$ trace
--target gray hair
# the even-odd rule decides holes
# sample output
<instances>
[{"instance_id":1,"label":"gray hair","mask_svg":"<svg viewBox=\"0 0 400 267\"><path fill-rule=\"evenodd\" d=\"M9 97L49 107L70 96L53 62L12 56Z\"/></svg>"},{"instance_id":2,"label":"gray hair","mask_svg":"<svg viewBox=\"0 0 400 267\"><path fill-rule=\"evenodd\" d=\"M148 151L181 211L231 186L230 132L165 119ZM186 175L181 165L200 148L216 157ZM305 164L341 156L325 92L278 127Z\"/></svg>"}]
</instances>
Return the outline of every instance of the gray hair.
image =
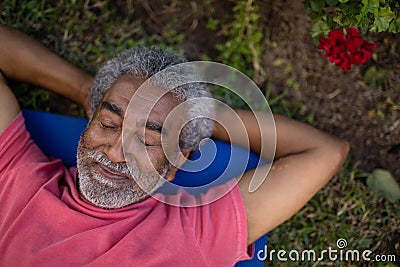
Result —
<instances>
[{"instance_id":1,"label":"gray hair","mask_svg":"<svg viewBox=\"0 0 400 267\"><path fill-rule=\"evenodd\" d=\"M133 74L141 78L151 78L152 81L171 90L180 102L191 101L186 110L186 118L187 124L184 126L180 135L180 148L188 148L194 151L199 149L200 141L211 136L213 129L213 122L209 118L214 118L214 106L211 101L205 101L205 98L211 98L211 94L206 84L192 81L199 81L196 71L192 68L168 68L168 72L160 72L171 66L186 62L183 58L171 51L165 50L155 47L137 47L125 51L105 63L99 70L94 79L90 92L90 106L93 114L106 92L117 79L125 74ZM184 84L177 87L173 84Z\"/></svg>"}]
</instances>

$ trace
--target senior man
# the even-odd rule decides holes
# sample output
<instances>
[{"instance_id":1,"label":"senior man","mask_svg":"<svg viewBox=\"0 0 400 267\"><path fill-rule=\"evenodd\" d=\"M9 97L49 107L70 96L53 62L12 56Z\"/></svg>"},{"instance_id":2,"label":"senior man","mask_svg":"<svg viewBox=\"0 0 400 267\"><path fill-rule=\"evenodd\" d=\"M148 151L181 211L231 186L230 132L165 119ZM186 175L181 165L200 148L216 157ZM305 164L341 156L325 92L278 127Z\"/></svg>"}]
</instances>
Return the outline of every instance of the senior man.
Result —
<instances>
[{"instance_id":1,"label":"senior man","mask_svg":"<svg viewBox=\"0 0 400 267\"><path fill-rule=\"evenodd\" d=\"M167 93L157 100L148 116L142 112L141 105L133 108L138 131L132 137L145 148L132 152L136 170L129 170L122 146L122 129L128 105L145 79L169 66L184 62L181 58L170 52L154 48L136 48L125 52L105 64L94 78L73 66L24 34L0 25L0 69L5 78L35 84L66 96L84 107L91 119L79 142L76 168L67 169L60 160L50 159L43 154L30 138L17 102L3 77L0 82L0 266L233 266L235 262L249 258L252 253L250 244L292 216L332 177L344 162L349 148L346 142L299 122L280 116L274 116L277 136L275 160L270 171L264 166L257 167L266 177L265 182L254 192L249 192L248 187L255 170L246 172L226 195L208 204L194 207L181 207L167 204L150 196L149 192L158 188L160 176L165 181L172 181L177 170L185 161L179 158L178 164L171 165L162 148L162 136L165 132L164 123L169 113L182 102L209 95L207 88L200 84L192 84ZM210 137L229 142L229 137L223 126L206 119L197 119L180 132L179 147L184 158L196 149L203 138ZM251 112L237 109L236 113L243 122L249 138L238 142L239 146L249 141L250 149L263 156L265 152L261 148L262 138L271 137L271 129L260 127ZM216 120L229 121L231 114L217 110ZM223 184L209 190L204 197L216 190L227 185ZM207 113L207 107L200 106L196 110ZM145 186L137 186L138 177Z\"/></svg>"}]
</instances>

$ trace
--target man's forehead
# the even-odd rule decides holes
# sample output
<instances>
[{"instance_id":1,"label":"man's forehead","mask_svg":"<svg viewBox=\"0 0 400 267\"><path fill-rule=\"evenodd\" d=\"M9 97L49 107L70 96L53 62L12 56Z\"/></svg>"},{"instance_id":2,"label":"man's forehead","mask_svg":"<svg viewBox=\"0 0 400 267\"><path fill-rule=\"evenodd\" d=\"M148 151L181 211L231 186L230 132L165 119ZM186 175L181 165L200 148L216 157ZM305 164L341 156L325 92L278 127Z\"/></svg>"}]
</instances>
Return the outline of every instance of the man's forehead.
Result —
<instances>
[{"instance_id":1,"label":"man's forehead","mask_svg":"<svg viewBox=\"0 0 400 267\"><path fill-rule=\"evenodd\" d=\"M147 111L163 117L167 116L172 109L180 103L176 97L174 97L173 93L167 91L167 89L153 83L147 83L145 79L133 74L126 74L117 79L117 80L110 88L105 95L102 102L108 102L118 107L125 112L129 105L130 112L135 112L135 113Z\"/></svg>"},{"instance_id":2,"label":"man's forehead","mask_svg":"<svg viewBox=\"0 0 400 267\"><path fill-rule=\"evenodd\" d=\"M113 98L121 98L127 100L124 102L129 102L132 96L137 90L145 80L145 79L133 74L124 74L115 81L107 91L104 96L104 100L109 100ZM120 99L116 99L117 101Z\"/></svg>"}]
</instances>

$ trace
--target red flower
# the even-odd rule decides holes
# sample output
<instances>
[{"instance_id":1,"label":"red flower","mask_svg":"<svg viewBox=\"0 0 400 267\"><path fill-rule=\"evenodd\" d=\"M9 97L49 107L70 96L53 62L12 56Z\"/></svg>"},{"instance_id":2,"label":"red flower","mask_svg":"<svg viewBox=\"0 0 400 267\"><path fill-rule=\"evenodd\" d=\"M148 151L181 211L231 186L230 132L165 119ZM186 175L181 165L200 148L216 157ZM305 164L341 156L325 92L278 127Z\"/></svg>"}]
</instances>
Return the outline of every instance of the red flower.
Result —
<instances>
[{"instance_id":1,"label":"red flower","mask_svg":"<svg viewBox=\"0 0 400 267\"><path fill-rule=\"evenodd\" d=\"M347 27L347 36L353 37L355 36L359 36L360 34L360 32L358 28L353 27L349 27L348 29Z\"/></svg>"},{"instance_id":2,"label":"red flower","mask_svg":"<svg viewBox=\"0 0 400 267\"><path fill-rule=\"evenodd\" d=\"M343 29L334 29L336 30L332 30L328 35L328 41L331 43L335 44L335 43L339 45L343 43L346 39L345 35L344 34Z\"/></svg>"},{"instance_id":3,"label":"red flower","mask_svg":"<svg viewBox=\"0 0 400 267\"><path fill-rule=\"evenodd\" d=\"M319 40L320 43L317 48L320 49L325 50L324 57L328 58L330 62L334 63L343 70L347 70L351 69L351 64L360 65L368 61L377 43L370 43L364 40L360 36L360 31L356 28L350 27L346 29L347 33L345 36L343 29L336 29L329 32L328 38L320 37Z\"/></svg>"},{"instance_id":4,"label":"red flower","mask_svg":"<svg viewBox=\"0 0 400 267\"><path fill-rule=\"evenodd\" d=\"M358 52L360 47L362 46L365 41L360 37L357 36L357 37L348 38L347 41L346 46L348 50L350 53L354 53Z\"/></svg>"}]
</instances>

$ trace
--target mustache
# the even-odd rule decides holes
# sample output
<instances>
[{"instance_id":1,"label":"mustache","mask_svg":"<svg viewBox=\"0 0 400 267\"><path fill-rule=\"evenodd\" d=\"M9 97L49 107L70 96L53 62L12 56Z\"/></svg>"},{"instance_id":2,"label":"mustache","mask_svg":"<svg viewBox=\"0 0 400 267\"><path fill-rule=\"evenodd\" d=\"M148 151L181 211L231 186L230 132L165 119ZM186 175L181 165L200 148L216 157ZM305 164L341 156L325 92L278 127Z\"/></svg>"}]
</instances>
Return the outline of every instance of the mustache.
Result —
<instances>
[{"instance_id":1,"label":"mustache","mask_svg":"<svg viewBox=\"0 0 400 267\"><path fill-rule=\"evenodd\" d=\"M88 154L88 158L89 158L105 166L111 170L127 176L132 177L132 175L128 167L127 163L116 163L111 161L104 153L97 151L90 151Z\"/></svg>"}]
</instances>

